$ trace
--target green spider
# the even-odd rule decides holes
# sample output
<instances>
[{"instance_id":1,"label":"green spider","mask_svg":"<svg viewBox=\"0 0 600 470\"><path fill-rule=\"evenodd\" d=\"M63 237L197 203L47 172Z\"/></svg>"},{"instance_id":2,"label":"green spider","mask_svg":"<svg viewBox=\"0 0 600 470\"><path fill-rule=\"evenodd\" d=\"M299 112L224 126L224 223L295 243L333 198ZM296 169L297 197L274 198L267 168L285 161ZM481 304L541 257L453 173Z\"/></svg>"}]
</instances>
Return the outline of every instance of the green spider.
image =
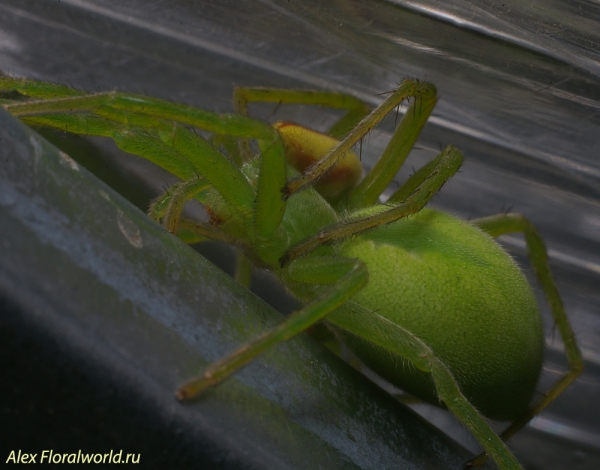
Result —
<instances>
[{"instance_id":1,"label":"green spider","mask_svg":"<svg viewBox=\"0 0 600 470\"><path fill-rule=\"evenodd\" d=\"M270 270L305 305L277 326L211 366L177 392L178 400L190 399L229 376L263 351L321 322L375 372L411 394L434 404L442 403L463 422L502 469L522 468L503 443L556 398L582 372L582 359L549 268L544 243L533 225L520 214L503 214L467 222L424 206L459 168L464 157L451 145L415 173L383 204L378 201L404 162L437 101L435 86L425 82L405 79L374 111L352 96L333 92L248 88L235 89L235 114L218 114L149 97L113 92L91 94L66 87L37 81L0 77L4 108L31 126L55 128L78 134L111 137L121 149L148 159L182 180L152 204L148 213L185 240L222 240L239 247L238 278L248 285L250 264ZM531 263L549 302L554 319L564 341L570 368L537 403L530 406L542 365L543 337L538 308L530 286L510 256L491 238L511 232L524 232ZM346 112L325 135L289 122L272 126L246 116L249 102L265 102L329 106ZM403 101L412 101L380 159L362 181L362 166L352 147ZM206 206L211 223L198 223L180 217L185 203L193 198ZM512 422L499 437L493 432L482 416ZM484 462L484 454L469 463L473 466ZM191 128L212 134L209 141Z\"/></svg>"}]
</instances>

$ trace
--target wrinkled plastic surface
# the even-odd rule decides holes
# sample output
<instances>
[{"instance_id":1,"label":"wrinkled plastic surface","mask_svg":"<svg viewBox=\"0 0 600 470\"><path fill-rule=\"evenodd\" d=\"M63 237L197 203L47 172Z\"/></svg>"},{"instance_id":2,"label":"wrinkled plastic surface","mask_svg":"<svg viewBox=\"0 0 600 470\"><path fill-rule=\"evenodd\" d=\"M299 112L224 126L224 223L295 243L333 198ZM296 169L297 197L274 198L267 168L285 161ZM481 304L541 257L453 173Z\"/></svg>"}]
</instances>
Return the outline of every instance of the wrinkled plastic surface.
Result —
<instances>
[{"instance_id":1,"label":"wrinkled plastic surface","mask_svg":"<svg viewBox=\"0 0 600 470\"><path fill-rule=\"evenodd\" d=\"M116 89L150 94L222 112L231 111L231 88L246 85L335 89L350 92L374 105L405 76L428 79L438 86L440 100L399 181L450 142L462 149L467 159L462 171L448 183L434 201L434 206L471 219L508 210L525 214L538 227L549 247L553 271L587 363L583 377L523 432L510 441L522 461L536 468L597 468L600 464L600 410L597 403L600 380L600 211L600 78L597 4L590 1L556 2L443 2L285 1L153 2L134 0L64 0L60 3L25 0L1 0L0 70L18 75L54 80L91 90ZM318 129L334 119L328 110L281 107L273 117L273 106L254 106L251 113L262 119L295 119ZM545 311L548 350L540 392L564 366L560 342ZM368 137L361 156L367 168L378 157L395 122L392 118ZM521 261L524 253L522 238L514 236L503 239ZM144 166L140 177L164 187L165 177Z\"/></svg>"}]
</instances>

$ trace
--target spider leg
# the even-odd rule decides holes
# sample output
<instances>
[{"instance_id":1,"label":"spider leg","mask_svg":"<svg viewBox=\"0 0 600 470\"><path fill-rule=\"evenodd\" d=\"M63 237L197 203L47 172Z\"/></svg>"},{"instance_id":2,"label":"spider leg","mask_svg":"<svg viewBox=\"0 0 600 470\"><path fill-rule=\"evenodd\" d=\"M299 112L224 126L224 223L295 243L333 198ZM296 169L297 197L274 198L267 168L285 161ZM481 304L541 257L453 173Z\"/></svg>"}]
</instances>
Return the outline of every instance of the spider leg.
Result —
<instances>
[{"instance_id":1,"label":"spider leg","mask_svg":"<svg viewBox=\"0 0 600 470\"><path fill-rule=\"evenodd\" d=\"M47 114L20 118L25 124L35 127L48 127L75 134L105 137L113 139L118 147L125 151L142 157L152 162L181 179L193 179L197 174L194 164L162 140L158 134L141 128L126 128L120 124L99 116L75 114Z\"/></svg>"},{"instance_id":2,"label":"spider leg","mask_svg":"<svg viewBox=\"0 0 600 470\"><path fill-rule=\"evenodd\" d=\"M85 94L81 92L65 97L64 87L55 86L57 98L48 99L54 86L37 82L0 77L0 89L14 89L35 99L4 104L4 108L19 118L40 119L59 113L92 113L97 120L102 115L111 116L104 123L113 122L112 138L126 151L143 156L150 149L138 150L146 145L142 141L150 139L154 143L161 140L194 164L195 172L185 180L200 174L248 221L248 234L258 242L271 237L280 225L285 209L286 202L281 196L281 191L286 182L286 164L283 143L277 131L268 125L239 114L218 114L192 107L143 96L116 92ZM237 166L203 138L188 129L172 123L185 124L218 134L223 134L238 138L257 139L261 152L260 168L256 191L252 188ZM126 149L118 143L117 137L129 142ZM119 123L126 124L125 131L118 132ZM131 144L131 133L136 134L137 143ZM143 127L134 133L132 125ZM165 122L171 122L170 129L165 126ZM81 133L89 133L85 127Z\"/></svg>"},{"instance_id":3,"label":"spider leg","mask_svg":"<svg viewBox=\"0 0 600 470\"><path fill-rule=\"evenodd\" d=\"M419 96L422 98L414 101L412 106L419 108L406 113L394 134L390 143L372 171L366 177L350 194L348 204L350 208L356 209L372 205L395 175L412 147L422 127L426 121L437 100L435 87L429 83L410 80L405 80L398 89L382 102L372 113L367 116L326 156L315 164L305 173L292 181L288 182L285 193L286 197L304 188L324 175L336 164L338 160L358 142L389 113L407 98Z\"/></svg>"},{"instance_id":4,"label":"spider leg","mask_svg":"<svg viewBox=\"0 0 600 470\"><path fill-rule=\"evenodd\" d=\"M454 377L444 362L436 356L432 349L419 338L401 326L354 302L350 301L327 317L326 321L343 341L344 336L350 334L372 343L388 353L410 361L417 369L430 373L439 398L458 419L467 427L484 447L501 469L521 469L521 467L499 436L495 434L480 414L462 393Z\"/></svg>"},{"instance_id":5,"label":"spider leg","mask_svg":"<svg viewBox=\"0 0 600 470\"><path fill-rule=\"evenodd\" d=\"M405 98L414 98L401 121L394 132L390 141L382 154L373 167L363 180L350 194L348 200L348 208L357 210L377 203L379 197L388 186L401 168L413 147L423 127L427 121L437 101L436 91L433 85L423 82L416 82L411 90L411 94Z\"/></svg>"},{"instance_id":6,"label":"spider leg","mask_svg":"<svg viewBox=\"0 0 600 470\"><path fill-rule=\"evenodd\" d=\"M260 87L242 87L234 89L234 107L238 114L248 115L248 104L254 102L268 102L280 104L294 104L318 106L323 106L347 111L345 115L337 121L327 130L327 134L337 139L341 139L352 129L369 113L370 109L368 105L359 99L349 94L331 91L311 90L284 89Z\"/></svg>"},{"instance_id":7,"label":"spider leg","mask_svg":"<svg viewBox=\"0 0 600 470\"><path fill-rule=\"evenodd\" d=\"M282 266L290 261L311 251L321 245L347 238L373 228L390 223L407 216L416 213L422 209L442 186L458 169L462 163L463 157L460 151L454 147L448 146L439 156L426 166L425 170L417 172L407 182L411 191L405 199L399 200L394 193L392 203L374 207L367 215L361 215L361 210L346 220L323 229L314 236L306 239L291 247L280 260ZM403 186L396 192L404 195Z\"/></svg>"},{"instance_id":8,"label":"spider leg","mask_svg":"<svg viewBox=\"0 0 600 470\"><path fill-rule=\"evenodd\" d=\"M371 110L364 102L348 94L336 92L315 90L300 90L257 87L239 87L234 90L234 110L241 115L248 115L248 104L254 102L270 102L280 104L295 104L319 106L325 106L336 109L344 109L348 112L330 128L326 133L332 137L340 139L350 131ZM239 144L242 161L248 161L252 156L251 148L247 139L240 139Z\"/></svg>"},{"instance_id":9,"label":"spider leg","mask_svg":"<svg viewBox=\"0 0 600 470\"><path fill-rule=\"evenodd\" d=\"M322 294L302 308L284 319L281 324L241 347L236 351L208 367L201 376L185 384L177 393L177 397L181 400L193 398L207 388L216 385L245 365L265 350L302 332L322 319L344 303L366 285L368 278L367 268L362 261L353 259L329 256L297 259L287 267L289 278L297 282L305 282L310 284L330 286Z\"/></svg>"},{"instance_id":10,"label":"spider leg","mask_svg":"<svg viewBox=\"0 0 600 470\"><path fill-rule=\"evenodd\" d=\"M549 267L547 251L541 235L529 220L520 214L499 214L497 215L474 220L470 222L493 237L509 233L520 232L524 234L530 261L535 273L548 301L554 319L562 338L569 366L569 370L562 375L542 398L511 423L500 435L502 439L506 440L521 429L554 400L570 385L583 370L583 360L557 288ZM471 461L471 465L482 465L486 457L484 453Z\"/></svg>"},{"instance_id":11,"label":"spider leg","mask_svg":"<svg viewBox=\"0 0 600 470\"><path fill-rule=\"evenodd\" d=\"M353 128L358 124L361 119L369 113L370 109L367 104L351 95L343 93L328 91L283 89L259 87L239 87L234 90L234 107L236 112L242 115L248 115L248 104L259 102L276 103L278 107L282 104L296 104L318 106L325 106L330 108L346 110L345 114L327 130L326 134L337 139L341 139ZM246 286L250 286L251 266L244 254L238 250L235 277L241 283ZM238 139L239 149L237 153L229 152L234 155L239 154L242 162L252 159L252 151L248 139Z\"/></svg>"},{"instance_id":12,"label":"spider leg","mask_svg":"<svg viewBox=\"0 0 600 470\"><path fill-rule=\"evenodd\" d=\"M170 233L177 233L180 216L186 202L199 196L199 194L211 187L204 178L200 177L180 182L174 185L164 194L153 201L148 210L148 215L156 221L162 220L162 224Z\"/></svg>"},{"instance_id":13,"label":"spider leg","mask_svg":"<svg viewBox=\"0 0 600 470\"><path fill-rule=\"evenodd\" d=\"M41 99L54 99L86 95L87 93L65 86L27 79L21 78L16 78L0 74L0 90L9 91L15 90L24 95Z\"/></svg>"}]
</instances>

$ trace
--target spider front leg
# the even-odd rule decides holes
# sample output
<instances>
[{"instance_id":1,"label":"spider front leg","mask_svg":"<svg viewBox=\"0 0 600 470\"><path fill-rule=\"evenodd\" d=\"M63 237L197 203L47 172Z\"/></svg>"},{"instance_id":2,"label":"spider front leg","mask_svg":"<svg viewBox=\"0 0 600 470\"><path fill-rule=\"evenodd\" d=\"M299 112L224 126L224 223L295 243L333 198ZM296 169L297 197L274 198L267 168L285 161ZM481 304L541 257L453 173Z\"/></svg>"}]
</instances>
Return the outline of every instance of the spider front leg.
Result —
<instances>
[{"instance_id":1,"label":"spider front leg","mask_svg":"<svg viewBox=\"0 0 600 470\"><path fill-rule=\"evenodd\" d=\"M328 91L282 89L258 87L241 87L234 90L234 104L236 112L242 115L248 115L248 103L264 102L280 104L294 104L316 106L345 110L345 114L328 129L324 135L296 124L279 122L274 126L280 134L286 145L286 158L289 164L301 173L319 160L343 137L370 111L369 106L353 96L343 93ZM342 179L333 174L316 183L314 187L321 195L333 205L357 184L363 173L361 161L354 153L349 153L344 160L336 166L337 174L343 175ZM235 278L245 286L250 287L251 267L245 255L238 248ZM238 139L239 151L232 154L239 155L240 162L246 162L252 158L252 152L248 139Z\"/></svg>"},{"instance_id":2,"label":"spider front leg","mask_svg":"<svg viewBox=\"0 0 600 470\"><path fill-rule=\"evenodd\" d=\"M328 317L327 321L342 340L349 334L370 342L380 348L382 352L408 360L417 369L430 373L439 398L458 419L470 430L501 469L523 469L504 443L462 393L448 366L438 358L429 346L416 336L401 326L351 301Z\"/></svg>"},{"instance_id":3,"label":"spider front leg","mask_svg":"<svg viewBox=\"0 0 600 470\"><path fill-rule=\"evenodd\" d=\"M555 323L558 328L562 338L569 366L569 370L560 377L543 397L509 425L500 435L503 440L508 439L522 428L553 401L579 376L583 369L583 360L573 332L553 277L549 267L547 251L541 235L529 220L520 214L501 214L471 221L472 224L478 227L494 238L506 234L519 232L524 234L530 261L539 282L548 301ZM470 464L474 466L483 464L486 458L485 453L472 460Z\"/></svg>"},{"instance_id":4,"label":"spider front leg","mask_svg":"<svg viewBox=\"0 0 600 470\"><path fill-rule=\"evenodd\" d=\"M148 209L148 215L153 219L159 222L162 220L162 225L170 232L176 234L179 227L180 216L186 202L192 199L199 198L199 194L211 188L209 183L203 178L200 177L178 183L172 186L161 196L152 201Z\"/></svg>"},{"instance_id":5,"label":"spider front leg","mask_svg":"<svg viewBox=\"0 0 600 470\"><path fill-rule=\"evenodd\" d=\"M242 217L247 219L250 236L257 241L270 238L279 226L285 210L285 202L281 197L281 191L286 181L285 151L279 134L271 126L237 114L219 114L154 98L115 92L92 94L78 92L73 96L66 96L63 87L1 77L0 89L16 90L36 100L8 103L3 106L15 116L28 119L32 124L45 125L78 133L111 137L126 151L148 158L147 154L152 154L151 160L173 171L173 166L167 159L156 155L155 146L164 147L168 155L174 154L174 161L183 166L191 164L195 174L186 173L185 180L202 175ZM176 123L197 127L207 131L239 138L256 139L261 150L260 170L256 190L252 188L238 167L204 139ZM98 131L91 131L90 122L100 123ZM87 113L82 115L72 113Z\"/></svg>"},{"instance_id":6,"label":"spider front leg","mask_svg":"<svg viewBox=\"0 0 600 470\"><path fill-rule=\"evenodd\" d=\"M258 355L267 349L279 343L295 336L321 320L345 302L365 286L368 280L368 273L364 264L360 260L329 256L324 257L305 258L294 261L286 268L286 274L292 281L318 285L331 286L323 293L300 310L287 317L281 324L243 346L236 351L208 367L201 376L185 384L177 393L177 398L183 400L192 398L207 388L216 385L223 380L251 361Z\"/></svg>"},{"instance_id":7,"label":"spider front leg","mask_svg":"<svg viewBox=\"0 0 600 470\"><path fill-rule=\"evenodd\" d=\"M462 153L454 147L449 146L433 160L416 173L400 188L390 198L390 202L379 206L375 206L366 213L359 211L353 214L346 220L321 230L315 236L302 241L288 250L281 259L282 265L310 252L321 245L345 239L371 229L388 224L412 214L419 212L429 201L450 177L454 175L461 165L463 160ZM403 198L406 192L405 188L411 188L407 198Z\"/></svg>"},{"instance_id":8,"label":"spider front leg","mask_svg":"<svg viewBox=\"0 0 600 470\"><path fill-rule=\"evenodd\" d=\"M358 186L351 191L340 205L354 210L366 207L374 204L401 167L413 146L421 130L428 118L437 100L435 87L431 83L412 80L404 80L399 87L370 114L363 119L350 133L323 158L316 163L302 175L289 182L286 187L286 197L312 184L328 173L346 153L350 151L353 146L360 141L388 114L405 100L414 99L395 131L390 142L372 170Z\"/></svg>"},{"instance_id":9,"label":"spider front leg","mask_svg":"<svg viewBox=\"0 0 600 470\"><path fill-rule=\"evenodd\" d=\"M330 91L285 89L261 87L239 87L234 90L234 106L237 113L248 116L248 104L260 102L282 104L292 104L322 106L336 109L347 110L346 114L332 125L325 133L336 139L341 139L349 132L371 111L367 104L351 95L344 93ZM242 151L248 159L250 153L247 141L241 141Z\"/></svg>"},{"instance_id":10,"label":"spider front leg","mask_svg":"<svg viewBox=\"0 0 600 470\"><path fill-rule=\"evenodd\" d=\"M180 218L186 202L195 199L206 205L207 201L204 193L210 189L210 184L202 177L178 183L174 185L164 194L152 202L148 211L148 215L160 223L170 232L176 235L185 242L189 244L199 243L211 240L224 242L235 246L237 241L226 233L210 224ZM242 285L250 289L251 282L252 264L238 247L236 257L236 262L234 278Z\"/></svg>"},{"instance_id":11,"label":"spider front leg","mask_svg":"<svg viewBox=\"0 0 600 470\"><path fill-rule=\"evenodd\" d=\"M326 131L322 133L292 122L278 122L273 125L282 137L286 147L286 157L289 164L302 173L323 158L352 129L369 113L370 109L367 104L351 95L332 91L279 89L254 87L256 88L237 88L234 93L234 103L236 112L247 116L249 103L263 102L281 104L288 104L318 106L347 111L347 112ZM359 156L352 152L348 152L337 162L333 171L316 181L313 187L331 204L335 206L361 179L363 171ZM239 147L243 162L248 160L253 156L247 139L239 139Z\"/></svg>"}]
</instances>

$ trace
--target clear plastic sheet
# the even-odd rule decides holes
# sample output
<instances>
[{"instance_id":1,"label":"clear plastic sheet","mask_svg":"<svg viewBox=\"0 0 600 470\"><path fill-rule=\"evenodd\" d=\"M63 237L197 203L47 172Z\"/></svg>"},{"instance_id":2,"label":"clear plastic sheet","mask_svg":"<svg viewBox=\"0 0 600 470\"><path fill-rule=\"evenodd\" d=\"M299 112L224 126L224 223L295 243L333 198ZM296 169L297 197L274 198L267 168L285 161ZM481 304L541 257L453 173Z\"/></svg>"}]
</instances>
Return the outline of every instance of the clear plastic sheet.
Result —
<instances>
[{"instance_id":1,"label":"clear plastic sheet","mask_svg":"<svg viewBox=\"0 0 600 470\"><path fill-rule=\"evenodd\" d=\"M548 244L552 267L587 364L583 376L527 429L510 441L522 461L534 468L597 468L600 464L600 320L600 50L599 29L600 9L594 1L547 2L389 1L217 1L63 0L59 3L28 0L0 0L0 70L16 75L52 80L90 90L118 89L163 97L220 112L231 111L232 87L248 85L331 89L349 92L374 105L405 76L429 80L438 87L440 100L398 182L438 151L439 147L451 143L463 150L467 163L434 200L435 206L469 219L508 210L525 214L538 228ZM260 119L292 119L319 128L334 118L329 110L281 107L273 118L273 106L255 106L251 112ZM548 352L540 391L564 366L561 343L545 310ZM363 160L367 168L378 157L395 122L392 117L369 137L363 148ZM523 261L524 243L519 236L503 238L518 259ZM151 180L157 188L164 185L163 177L143 167L140 178Z\"/></svg>"}]
</instances>

